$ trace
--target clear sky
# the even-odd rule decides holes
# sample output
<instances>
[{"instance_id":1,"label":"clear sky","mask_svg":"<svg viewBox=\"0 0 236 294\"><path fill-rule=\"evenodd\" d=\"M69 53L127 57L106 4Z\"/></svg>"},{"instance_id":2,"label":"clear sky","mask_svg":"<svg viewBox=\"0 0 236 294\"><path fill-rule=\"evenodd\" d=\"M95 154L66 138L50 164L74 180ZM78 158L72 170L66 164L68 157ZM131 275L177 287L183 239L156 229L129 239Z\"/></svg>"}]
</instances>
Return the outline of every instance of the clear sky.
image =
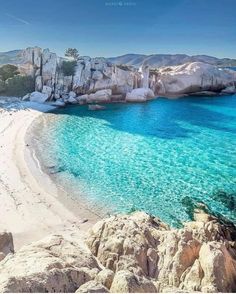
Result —
<instances>
[{"instance_id":1,"label":"clear sky","mask_svg":"<svg viewBox=\"0 0 236 294\"><path fill-rule=\"evenodd\" d=\"M30 0L0 0L0 51L5 51L23 48L36 45L45 48L49 48L62 56L67 47L76 47L82 55L111 57L128 53L140 53L145 54L168 53L205 54L220 57L227 57L236 58L236 0L102 0L42 0L38 1Z\"/></svg>"}]
</instances>

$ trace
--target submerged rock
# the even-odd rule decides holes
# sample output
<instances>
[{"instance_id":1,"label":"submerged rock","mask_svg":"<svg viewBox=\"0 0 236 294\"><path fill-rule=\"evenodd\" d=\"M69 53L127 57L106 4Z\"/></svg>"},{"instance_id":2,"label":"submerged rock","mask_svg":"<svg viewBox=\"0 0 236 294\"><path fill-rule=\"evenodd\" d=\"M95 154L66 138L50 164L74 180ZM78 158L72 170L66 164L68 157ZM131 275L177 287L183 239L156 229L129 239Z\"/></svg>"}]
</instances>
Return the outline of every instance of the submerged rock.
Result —
<instances>
[{"instance_id":1,"label":"submerged rock","mask_svg":"<svg viewBox=\"0 0 236 294\"><path fill-rule=\"evenodd\" d=\"M94 105L89 105L88 108L90 110L102 110L106 109L106 107L101 105L96 104Z\"/></svg>"}]
</instances>

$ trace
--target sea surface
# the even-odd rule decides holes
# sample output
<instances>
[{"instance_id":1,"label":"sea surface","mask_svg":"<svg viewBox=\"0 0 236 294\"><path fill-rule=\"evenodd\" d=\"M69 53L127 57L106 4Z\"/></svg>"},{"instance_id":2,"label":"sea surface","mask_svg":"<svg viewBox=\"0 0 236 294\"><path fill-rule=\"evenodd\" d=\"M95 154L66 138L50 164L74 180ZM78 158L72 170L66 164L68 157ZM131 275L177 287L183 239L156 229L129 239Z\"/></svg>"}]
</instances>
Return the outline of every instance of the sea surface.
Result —
<instances>
[{"instance_id":1,"label":"sea surface","mask_svg":"<svg viewBox=\"0 0 236 294\"><path fill-rule=\"evenodd\" d=\"M193 216L193 208L200 203L206 204L211 211L236 223L236 95L212 97L185 97L174 100L160 98L146 103L132 104L116 104L106 105L106 110L90 111L87 106L73 106L57 110L36 120L34 126L38 131L34 133L37 150L37 155L41 158L43 165L54 178L61 185L75 197L86 200L88 204L99 209L103 209L111 213L143 210L159 217L164 221L173 226L180 226L181 222L191 220Z\"/></svg>"}]
</instances>

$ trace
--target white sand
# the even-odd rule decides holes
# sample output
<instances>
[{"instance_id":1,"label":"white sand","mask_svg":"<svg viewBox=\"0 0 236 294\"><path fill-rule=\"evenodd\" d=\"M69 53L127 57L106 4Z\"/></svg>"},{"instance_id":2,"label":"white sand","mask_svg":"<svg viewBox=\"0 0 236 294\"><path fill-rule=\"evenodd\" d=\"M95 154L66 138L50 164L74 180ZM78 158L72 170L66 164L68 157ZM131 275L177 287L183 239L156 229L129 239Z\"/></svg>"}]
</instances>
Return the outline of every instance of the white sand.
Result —
<instances>
[{"instance_id":1,"label":"white sand","mask_svg":"<svg viewBox=\"0 0 236 294\"><path fill-rule=\"evenodd\" d=\"M0 231L6 230L12 232L16 249L27 243L40 239L50 233L57 233L66 230L74 229L77 227L83 232L93 223L99 218L80 207L78 209L78 214L74 213L62 204L57 197L57 189L46 174L43 173L37 164L33 163L38 161L30 159L30 146L26 146L25 137L27 129L34 119L45 111L50 110L51 106L33 103L28 102L17 106L18 111L2 111L0 107ZM45 180L45 185L39 184L39 180L32 171L32 168L41 175L41 179ZM84 223L83 220L88 215L88 222ZM48 188L50 186L50 193Z\"/></svg>"}]
</instances>

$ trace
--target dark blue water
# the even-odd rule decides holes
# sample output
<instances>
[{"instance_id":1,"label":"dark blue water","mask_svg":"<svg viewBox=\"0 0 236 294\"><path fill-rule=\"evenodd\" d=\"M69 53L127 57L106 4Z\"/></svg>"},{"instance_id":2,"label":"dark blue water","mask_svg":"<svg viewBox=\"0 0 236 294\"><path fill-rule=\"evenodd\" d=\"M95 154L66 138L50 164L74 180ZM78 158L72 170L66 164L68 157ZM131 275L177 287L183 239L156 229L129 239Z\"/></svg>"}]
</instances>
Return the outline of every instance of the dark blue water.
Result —
<instances>
[{"instance_id":1,"label":"dark blue water","mask_svg":"<svg viewBox=\"0 0 236 294\"><path fill-rule=\"evenodd\" d=\"M192 208L199 202L204 203L215 213L219 214L231 220L236 221L235 205L236 199L236 95L235 96L207 97L182 98L177 100L170 100L162 98L143 104L122 104L106 105L107 109L99 111L89 111L87 106L78 106L61 109L48 116L46 127L42 129L39 145L45 166L56 165L55 169L61 172L57 174L58 181L66 187L81 195L92 205L100 205L111 212L126 212L137 209L141 209L158 216L170 224L176 226L181 222L186 221L192 218Z\"/></svg>"}]
</instances>

